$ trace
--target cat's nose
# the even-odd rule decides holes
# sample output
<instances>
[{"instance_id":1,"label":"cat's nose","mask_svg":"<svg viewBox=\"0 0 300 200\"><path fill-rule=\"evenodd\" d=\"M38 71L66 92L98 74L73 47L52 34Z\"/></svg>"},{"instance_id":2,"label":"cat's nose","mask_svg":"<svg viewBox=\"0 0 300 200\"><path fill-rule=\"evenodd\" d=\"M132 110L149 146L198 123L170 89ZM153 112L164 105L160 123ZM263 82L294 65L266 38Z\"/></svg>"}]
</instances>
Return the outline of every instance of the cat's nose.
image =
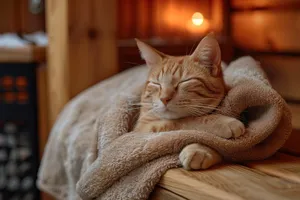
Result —
<instances>
[{"instance_id":1,"label":"cat's nose","mask_svg":"<svg viewBox=\"0 0 300 200\"><path fill-rule=\"evenodd\" d=\"M160 99L162 103L166 106L168 103L172 98L173 97L161 97Z\"/></svg>"}]
</instances>

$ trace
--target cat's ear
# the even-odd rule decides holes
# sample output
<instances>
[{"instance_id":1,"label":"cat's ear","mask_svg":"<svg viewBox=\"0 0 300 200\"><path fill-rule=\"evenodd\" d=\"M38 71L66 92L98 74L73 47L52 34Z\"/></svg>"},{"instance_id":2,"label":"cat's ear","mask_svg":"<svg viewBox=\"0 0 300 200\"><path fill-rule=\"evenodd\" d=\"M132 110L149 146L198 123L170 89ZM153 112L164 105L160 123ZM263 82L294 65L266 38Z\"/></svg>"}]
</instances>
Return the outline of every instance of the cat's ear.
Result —
<instances>
[{"instance_id":1,"label":"cat's ear","mask_svg":"<svg viewBox=\"0 0 300 200\"><path fill-rule=\"evenodd\" d=\"M191 56L195 61L199 61L202 65L209 68L211 72L212 76L216 77L221 75L221 52L220 47L213 33L210 33L205 37L201 40L197 47Z\"/></svg>"},{"instance_id":2,"label":"cat's ear","mask_svg":"<svg viewBox=\"0 0 300 200\"><path fill-rule=\"evenodd\" d=\"M147 44L137 39L135 39L138 47L140 51L141 55L141 57L145 60L147 65L151 67L157 65L161 64L162 60L164 56L164 54L158 51Z\"/></svg>"}]
</instances>

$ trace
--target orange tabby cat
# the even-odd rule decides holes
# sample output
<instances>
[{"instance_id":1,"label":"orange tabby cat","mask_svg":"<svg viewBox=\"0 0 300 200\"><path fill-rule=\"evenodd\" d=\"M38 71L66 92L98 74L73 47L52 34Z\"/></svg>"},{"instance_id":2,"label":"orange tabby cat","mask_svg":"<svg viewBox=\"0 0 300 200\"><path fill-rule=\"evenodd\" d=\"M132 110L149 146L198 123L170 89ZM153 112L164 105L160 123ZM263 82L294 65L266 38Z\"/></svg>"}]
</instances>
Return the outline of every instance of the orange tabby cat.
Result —
<instances>
[{"instance_id":1,"label":"orange tabby cat","mask_svg":"<svg viewBox=\"0 0 300 200\"><path fill-rule=\"evenodd\" d=\"M221 54L219 44L213 35L209 33L199 44L192 55L176 57L164 54L154 49L141 41L137 40L137 44L142 56L146 63L150 68L150 72L141 99L141 110L139 118L135 126L134 131L139 132L156 132L176 130L207 130L211 133L224 138L236 138L243 134L245 129L243 123L236 119L214 113L226 93L221 67ZM194 143L187 146L182 150L179 156L181 162L184 168L189 170L194 169L205 169L220 162L222 158L216 151L204 145Z\"/></svg>"}]
</instances>

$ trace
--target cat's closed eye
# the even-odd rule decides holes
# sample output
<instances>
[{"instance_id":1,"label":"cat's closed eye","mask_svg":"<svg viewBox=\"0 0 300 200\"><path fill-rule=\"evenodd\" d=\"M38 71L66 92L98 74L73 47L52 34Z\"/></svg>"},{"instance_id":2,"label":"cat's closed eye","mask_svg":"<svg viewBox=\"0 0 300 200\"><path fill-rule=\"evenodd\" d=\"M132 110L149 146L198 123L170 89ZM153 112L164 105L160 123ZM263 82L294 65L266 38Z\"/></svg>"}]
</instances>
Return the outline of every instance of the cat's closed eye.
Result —
<instances>
[{"instance_id":1,"label":"cat's closed eye","mask_svg":"<svg viewBox=\"0 0 300 200\"><path fill-rule=\"evenodd\" d=\"M151 86L157 87L161 87L160 83L155 82L151 81L149 81L148 85Z\"/></svg>"},{"instance_id":2,"label":"cat's closed eye","mask_svg":"<svg viewBox=\"0 0 300 200\"><path fill-rule=\"evenodd\" d=\"M176 88L177 88L181 85L184 85L193 84L191 83L196 84L194 83L198 84L196 83L201 84L203 83L197 78L191 78L183 80L178 83Z\"/></svg>"},{"instance_id":3,"label":"cat's closed eye","mask_svg":"<svg viewBox=\"0 0 300 200\"><path fill-rule=\"evenodd\" d=\"M194 83L195 81L199 82L201 81L197 78L191 78L183 80L178 83L179 84L191 82L193 81Z\"/></svg>"}]
</instances>

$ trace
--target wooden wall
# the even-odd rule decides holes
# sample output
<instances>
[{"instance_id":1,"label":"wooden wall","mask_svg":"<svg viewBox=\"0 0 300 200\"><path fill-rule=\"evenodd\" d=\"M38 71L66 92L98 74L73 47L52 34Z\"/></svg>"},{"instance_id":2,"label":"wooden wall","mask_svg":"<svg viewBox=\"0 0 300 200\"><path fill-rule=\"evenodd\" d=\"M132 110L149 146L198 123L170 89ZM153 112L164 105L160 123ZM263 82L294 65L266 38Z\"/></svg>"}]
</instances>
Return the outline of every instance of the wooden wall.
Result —
<instances>
[{"instance_id":1,"label":"wooden wall","mask_svg":"<svg viewBox=\"0 0 300 200\"><path fill-rule=\"evenodd\" d=\"M273 86L287 101L292 111L294 132L284 148L284 149L293 153L300 154L300 148L299 144L300 138L300 81L299 77L300 73L300 42L299 38L300 30L300 1L296 0L230 0L232 12L231 15L231 33L234 44L236 48L236 55L238 56L246 54L250 54L260 61L268 76Z\"/></svg>"},{"instance_id":2,"label":"wooden wall","mask_svg":"<svg viewBox=\"0 0 300 200\"><path fill-rule=\"evenodd\" d=\"M11 32L26 33L33 32L41 30L45 30L45 14L44 12L37 14L32 14L28 9L28 1L30 0L2 0L0 3L0 33Z\"/></svg>"},{"instance_id":3,"label":"wooden wall","mask_svg":"<svg viewBox=\"0 0 300 200\"><path fill-rule=\"evenodd\" d=\"M212 1L206 0L189 0L188 5L181 0L118 0L118 29L119 27L118 37L122 39L135 38L133 37L143 38L160 37L164 38L177 37L181 38L189 36L189 32L186 26L187 21L192 17L193 13L200 12L204 15L206 19L211 19L211 5Z\"/></svg>"},{"instance_id":4,"label":"wooden wall","mask_svg":"<svg viewBox=\"0 0 300 200\"><path fill-rule=\"evenodd\" d=\"M192 52L199 42L208 32L213 31L221 44L222 58L226 61L232 60L232 47L228 32L229 12L228 0L189 0L188 4L183 0L117 0L117 30L118 52L118 62L119 70L121 71L145 62L141 60L139 51L133 38L137 38L141 39L152 46L169 55L185 55ZM190 30L187 24L191 23L192 15L196 12L201 12L204 16L206 22L210 24L208 30L204 22L200 27L193 26Z\"/></svg>"},{"instance_id":5,"label":"wooden wall","mask_svg":"<svg viewBox=\"0 0 300 200\"><path fill-rule=\"evenodd\" d=\"M207 31L212 30L216 33L220 33L224 27L224 20L223 6L226 4L227 0L189 0L187 4L185 0L117 0L117 17L118 33L117 37L120 39L138 38L142 39L157 38L165 40L190 40L193 38L201 38ZM205 20L203 24L199 27L192 24L192 16L195 12L199 12L203 14Z\"/></svg>"},{"instance_id":6,"label":"wooden wall","mask_svg":"<svg viewBox=\"0 0 300 200\"><path fill-rule=\"evenodd\" d=\"M91 0L83 2L80 0L47 0L46 5L47 27L49 38L47 71L48 69L48 83L49 91L48 98L50 115L48 115L52 124L63 107L69 100L80 92L98 82L118 72L117 66L116 23L116 0Z\"/></svg>"}]
</instances>

